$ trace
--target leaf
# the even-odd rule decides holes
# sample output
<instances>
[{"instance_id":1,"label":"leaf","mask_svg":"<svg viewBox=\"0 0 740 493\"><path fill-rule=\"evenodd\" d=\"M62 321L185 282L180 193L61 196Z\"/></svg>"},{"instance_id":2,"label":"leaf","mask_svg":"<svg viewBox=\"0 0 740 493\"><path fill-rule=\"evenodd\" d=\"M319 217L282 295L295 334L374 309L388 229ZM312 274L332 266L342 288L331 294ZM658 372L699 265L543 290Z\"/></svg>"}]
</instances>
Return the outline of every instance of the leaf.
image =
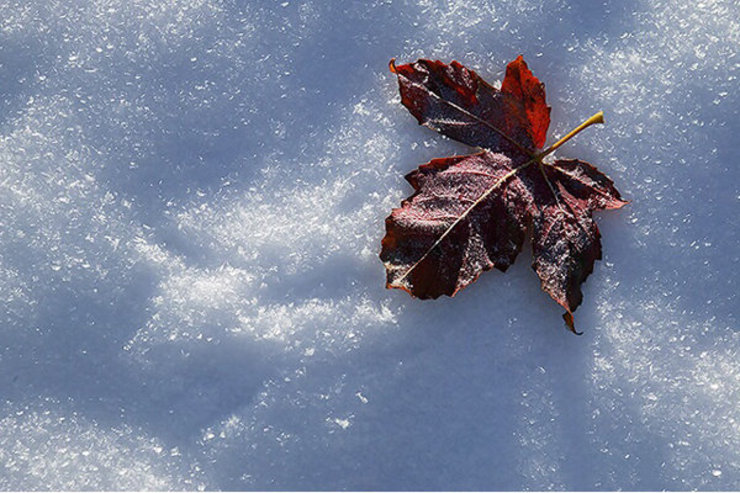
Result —
<instances>
[{"instance_id":1,"label":"leaf","mask_svg":"<svg viewBox=\"0 0 740 493\"><path fill-rule=\"evenodd\" d=\"M582 302L581 285L592 271L595 260L601 258L600 232L591 215L596 210L619 208L626 204L608 177L586 162L575 160L542 161L546 156L589 125L604 122L599 112L545 151L539 151L545 142L550 119L550 107L546 105L544 85L534 76L521 56L509 64L500 91L487 83L473 71L454 61L450 64L421 59L412 64L396 66L393 59L389 67L398 77L402 102L421 124L459 141L483 149L475 154L431 160L405 177L416 191L386 218L386 231L380 256L387 270L387 287L404 289L413 296L424 299L451 296L477 279L482 272L495 268L504 271L513 263L527 236L531 231L534 269L541 281L542 289L567 310L563 316L569 328L576 333L572 313Z\"/></svg>"}]
</instances>

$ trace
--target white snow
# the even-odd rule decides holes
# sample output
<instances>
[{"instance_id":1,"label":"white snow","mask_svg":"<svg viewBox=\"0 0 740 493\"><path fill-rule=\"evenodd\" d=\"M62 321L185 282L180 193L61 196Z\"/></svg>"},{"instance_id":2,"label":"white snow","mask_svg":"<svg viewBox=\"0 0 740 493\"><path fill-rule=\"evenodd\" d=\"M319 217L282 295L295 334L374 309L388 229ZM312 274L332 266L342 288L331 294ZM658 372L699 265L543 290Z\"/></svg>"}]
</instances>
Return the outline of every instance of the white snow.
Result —
<instances>
[{"instance_id":1,"label":"white snow","mask_svg":"<svg viewBox=\"0 0 740 493\"><path fill-rule=\"evenodd\" d=\"M740 482L739 254L738 85L740 9L735 1L468 1L366 2L195 0L13 0L0 2L0 300L0 489L627 489L738 489ZM419 126L401 105L387 60L458 59L494 83L519 53L546 84L553 120L548 143L601 109L607 125L590 128L558 151L559 156L587 159L610 176L631 205L598 216L606 256L584 286L584 302L574 315L585 336L573 337L562 325L559 307L541 292L526 249L507 273L488 272L454 299L420 301L384 288L384 268L377 256L387 214L411 191L402 176L424 161L469 150Z\"/></svg>"}]
</instances>

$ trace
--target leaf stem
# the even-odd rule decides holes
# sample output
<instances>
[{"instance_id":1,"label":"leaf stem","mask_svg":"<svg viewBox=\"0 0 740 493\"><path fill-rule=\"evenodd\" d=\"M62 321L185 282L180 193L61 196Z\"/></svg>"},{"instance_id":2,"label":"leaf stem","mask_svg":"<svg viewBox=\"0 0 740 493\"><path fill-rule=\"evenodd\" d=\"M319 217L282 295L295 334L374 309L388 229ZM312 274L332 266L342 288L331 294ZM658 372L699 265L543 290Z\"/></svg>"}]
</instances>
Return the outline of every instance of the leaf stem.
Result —
<instances>
[{"instance_id":1,"label":"leaf stem","mask_svg":"<svg viewBox=\"0 0 740 493\"><path fill-rule=\"evenodd\" d=\"M604 124L603 111L599 111L570 132L537 156L540 160L554 151L583 130L588 127L594 124Z\"/></svg>"}]
</instances>

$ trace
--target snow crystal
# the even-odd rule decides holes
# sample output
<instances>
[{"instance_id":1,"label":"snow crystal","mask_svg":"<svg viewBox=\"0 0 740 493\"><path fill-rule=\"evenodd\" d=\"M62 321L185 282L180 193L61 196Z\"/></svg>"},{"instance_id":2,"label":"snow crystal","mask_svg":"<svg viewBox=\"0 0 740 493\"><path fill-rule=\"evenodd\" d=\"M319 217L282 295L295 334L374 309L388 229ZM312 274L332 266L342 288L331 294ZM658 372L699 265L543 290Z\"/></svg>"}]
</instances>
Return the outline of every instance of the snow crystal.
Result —
<instances>
[{"instance_id":1,"label":"snow crystal","mask_svg":"<svg viewBox=\"0 0 740 493\"><path fill-rule=\"evenodd\" d=\"M107 429L93 422L88 422L75 412L60 413L60 408L69 407L56 402L47 400L22 407L3 406L4 416L0 423L0 488L11 489L20 484L29 489L84 490L131 489L146 490L203 489L202 472L199 466L170 458L171 454L155 439L149 438L126 426L118 426Z\"/></svg>"}]
</instances>

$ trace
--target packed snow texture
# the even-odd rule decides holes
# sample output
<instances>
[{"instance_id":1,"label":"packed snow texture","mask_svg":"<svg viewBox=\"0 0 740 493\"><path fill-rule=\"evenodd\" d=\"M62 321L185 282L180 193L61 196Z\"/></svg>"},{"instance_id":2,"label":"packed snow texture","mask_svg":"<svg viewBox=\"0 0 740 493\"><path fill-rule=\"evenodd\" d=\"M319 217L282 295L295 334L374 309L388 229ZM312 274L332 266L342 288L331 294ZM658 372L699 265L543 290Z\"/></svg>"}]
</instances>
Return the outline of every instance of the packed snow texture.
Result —
<instances>
[{"instance_id":1,"label":"packed snow texture","mask_svg":"<svg viewBox=\"0 0 740 493\"><path fill-rule=\"evenodd\" d=\"M354 2L238 0L7 0L0 3L0 410L0 489L629 489L740 489L740 372L738 318L740 167L738 60L740 8L734 0L395 1ZM386 215L411 191L402 176L424 161L470 150L420 127L400 104L395 80L386 67L391 56L404 63L422 57L461 61L491 81L502 78L505 64L521 53L544 82L553 111L549 143L598 110L605 110L606 126L589 128L557 153L590 161L612 177L630 204L623 210L598 215L606 254L584 286L585 301L575 314L582 338L563 328L559 307L541 292L526 250L507 273L489 272L455 298L420 302L399 291L387 291L379 251Z\"/></svg>"}]
</instances>

